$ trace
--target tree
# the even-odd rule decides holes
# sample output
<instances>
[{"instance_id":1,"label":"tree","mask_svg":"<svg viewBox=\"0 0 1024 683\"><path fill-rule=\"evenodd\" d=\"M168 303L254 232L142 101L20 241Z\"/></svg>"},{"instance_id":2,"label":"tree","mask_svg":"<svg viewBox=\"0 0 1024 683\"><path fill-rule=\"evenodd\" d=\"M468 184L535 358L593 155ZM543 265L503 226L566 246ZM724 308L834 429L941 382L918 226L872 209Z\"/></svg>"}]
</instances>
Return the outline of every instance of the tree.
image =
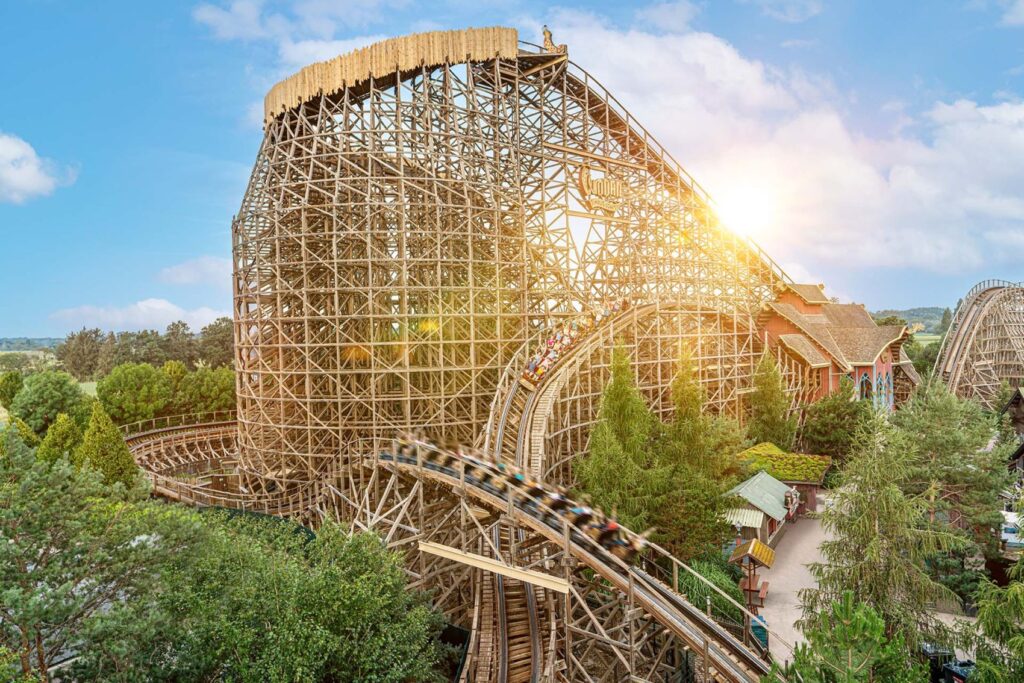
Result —
<instances>
[{"instance_id":1,"label":"tree","mask_svg":"<svg viewBox=\"0 0 1024 683\"><path fill-rule=\"evenodd\" d=\"M135 486L139 478L139 470L124 440L123 436L100 405L96 404L81 443L73 455L73 462L80 466L87 466L97 470L101 474L105 484L110 485L121 483L130 488Z\"/></svg>"},{"instance_id":2,"label":"tree","mask_svg":"<svg viewBox=\"0 0 1024 683\"><path fill-rule=\"evenodd\" d=\"M168 325L162 340L162 344L166 358L181 362L187 367L193 367L198 357L197 341L188 324L182 321L177 321Z\"/></svg>"},{"instance_id":3,"label":"tree","mask_svg":"<svg viewBox=\"0 0 1024 683\"><path fill-rule=\"evenodd\" d=\"M53 371L44 371L30 375L25 379L22 389L16 394L11 407L11 414L24 420L38 435L42 436L60 413L72 413L83 398L83 394L77 382L65 372Z\"/></svg>"},{"instance_id":4,"label":"tree","mask_svg":"<svg viewBox=\"0 0 1024 683\"><path fill-rule=\"evenodd\" d=\"M948 307L943 310L941 319L936 332L941 335L947 333L952 321L952 312Z\"/></svg>"},{"instance_id":5,"label":"tree","mask_svg":"<svg viewBox=\"0 0 1024 683\"><path fill-rule=\"evenodd\" d=\"M960 540L948 532L926 527L927 500L919 496L905 494L903 488L910 474L910 446L905 435L894 428L881 413L873 413L857 434L851 454L832 503L821 515L823 527L830 537L819 546L823 561L808 565L818 587L800 591L804 629L820 627L820 620L832 602L841 600L846 591L851 591L855 601L871 607L885 621L887 638L901 636L911 648L925 635L938 633L942 630L926 606L941 598L951 597L951 592L931 578L925 568L926 561L937 553L955 548Z\"/></svg>"},{"instance_id":6,"label":"tree","mask_svg":"<svg viewBox=\"0 0 1024 683\"><path fill-rule=\"evenodd\" d=\"M118 680L118 673L132 672L121 680L337 681L342 682L373 681L400 683L406 681L440 681L437 665L444 654L437 640L444 619L428 605L423 594L408 590L399 555L389 551L371 534L349 535L328 522L306 547L292 524L275 520L245 519L216 513L203 515L190 561L171 564L155 579L162 588L152 601L136 601L138 618L158 626L152 629L109 628L75 665L73 670L81 680Z\"/></svg>"},{"instance_id":7,"label":"tree","mask_svg":"<svg viewBox=\"0 0 1024 683\"><path fill-rule=\"evenodd\" d=\"M849 683L883 681L890 683L918 683L928 678L920 664L909 659L907 646L899 636L891 639L886 635L885 622L870 606L856 603L852 591L845 591L838 601L833 601L815 625L803 632L807 642L799 644L794 651L794 661L786 671L785 680L802 683Z\"/></svg>"},{"instance_id":8,"label":"tree","mask_svg":"<svg viewBox=\"0 0 1024 683\"><path fill-rule=\"evenodd\" d=\"M933 377L920 386L906 405L893 416L893 422L905 435L910 451L905 491L925 500L928 524L962 536L970 543L962 544L956 553L940 553L930 562L932 574L957 592L962 599L970 599L984 571L983 562L973 560L981 553L991 556L998 555L997 538L990 531L1001 524L1002 493L1011 486L1012 477L1006 466L1009 453L1017 444L1009 444L987 448L997 432L995 418L985 413L977 402L957 397L938 379Z\"/></svg>"},{"instance_id":9,"label":"tree","mask_svg":"<svg viewBox=\"0 0 1024 683\"><path fill-rule=\"evenodd\" d=\"M590 450L587 456L576 461L574 466L580 486L592 499L595 504L608 511L615 510L623 524L629 528L644 529L652 524L655 510L665 503L670 491L671 470L655 461L652 445L654 440L656 421L636 388L628 356L622 348L616 348L613 353L610 379L603 392L596 425L591 435Z\"/></svg>"},{"instance_id":10,"label":"tree","mask_svg":"<svg viewBox=\"0 0 1024 683\"><path fill-rule=\"evenodd\" d=\"M855 400L852 380L844 377L837 391L817 401L806 408L804 423L800 431L799 441L803 452L833 456L840 462L844 462L853 446L854 436L871 413L870 402Z\"/></svg>"},{"instance_id":11,"label":"tree","mask_svg":"<svg viewBox=\"0 0 1024 683\"><path fill-rule=\"evenodd\" d=\"M764 353L759 362L753 380L753 391L750 395L751 418L747 426L748 436L757 443L770 442L785 451L791 450L796 431L796 419L789 414L790 400L785 388L781 373L774 358L768 353Z\"/></svg>"},{"instance_id":12,"label":"tree","mask_svg":"<svg viewBox=\"0 0 1024 683\"><path fill-rule=\"evenodd\" d=\"M0 375L0 406L8 410L12 408L14 398L23 386L23 376L21 372L17 371L9 371Z\"/></svg>"},{"instance_id":13,"label":"tree","mask_svg":"<svg viewBox=\"0 0 1024 683\"><path fill-rule=\"evenodd\" d=\"M6 456L6 446L7 440L5 435L9 432L15 438L28 448L35 448L40 444L40 440L37 434L22 420L15 417L10 424L0 430L0 457Z\"/></svg>"},{"instance_id":14,"label":"tree","mask_svg":"<svg viewBox=\"0 0 1024 683\"><path fill-rule=\"evenodd\" d=\"M70 461L74 452L82 441L82 433L77 423L65 413L61 413L49 430L36 451L36 457L51 464L62 458Z\"/></svg>"},{"instance_id":15,"label":"tree","mask_svg":"<svg viewBox=\"0 0 1024 683\"><path fill-rule=\"evenodd\" d=\"M1007 683L1024 680L1024 558L1019 558L1009 571L1009 585L1001 587L987 579L983 579L977 593L978 616L976 625L963 625L960 635L964 647L974 651L978 667L970 680L980 683ZM1024 514L1022 499L1017 500L1017 511Z\"/></svg>"},{"instance_id":16,"label":"tree","mask_svg":"<svg viewBox=\"0 0 1024 683\"><path fill-rule=\"evenodd\" d=\"M161 412L168 415L180 415L193 412L190 407L188 399L185 394L185 383L189 373L184 363L178 360L169 360L162 365L160 370L167 379L171 397L168 403Z\"/></svg>"},{"instance_id":17,"label":"tree","mask_svg":"<svg viewBox=\"0 0 1024 683\"><path fill-rule=\"evenodd\" d=\"M201 367L183 378L181 384L182 405L187 413L195 413L225 411L234 410L236 402L235 393L235 372L229 367L222 367L212 370L208 368Z\"/></svg>"},{"instance_id":18,"label":"tree","mask_svg":"<svg viewBox=\"0 0 1024 683\"><path fill-rule=\"evenodd\" d=\"M222 317L202 328L198 342L199 350L199 357L208 367L215 368L223 366L231 367L233 360L233 327L232 320L227 317Z\"/></svg>"},{"instance_id":19,"label":"tree","mask_svg":"<svg viewBox=\"0 0 1024 683\"><path fill-rule=\"evenodd\" d=\"M97 395L105 410L117 424L123 425L160 416L172 400L171 386L168 377L155 367L146 363L127 363L114 368L109 375L100 380L97 386Z\"/></svg>"},{"instance_id":20,"label":"tree","mask_svg":"<svg viewBox=\"0 0 1024 683\"><path fill-rule=\"evenodd\" d=\"M101 482L99 474L87 469L77 469L61 459L51 465L37 459L10 429L5 433L7 457L0 459L0 595L4 596L0 610L0 645L15 653L21 674L47 682L53 680L52 666L57 658L71 652L104 657L115 653L94 648L91 634L103 624L126 623L126 605L155 590L151 569L181 559L193 533L192 514L178 507L145 502L141 490L110 489ZM61 671L60 680L77 680ZM142 628L137 621L130 627Z\"/></svg>"},{"instance_id":21,"label":"tree","mask_svg":"<svg viewBox=\"0 0 1024 683\"><path fill-rule=\"evenodd\" d=\"M96 376L104 335L99 328L87 329L83 327L81 331L68 334L64 341L55 348L55 355L65 370L79 381L87 381Z\"/></svg>"},{"instance_id":22,"label":"tree","mask_svg":"<svg viewBox=\"0 0 1024 683\"><path fill-rule=\"evenodd\" d=\"M98 354L95 375L98 379L104 377L111 372L118 362L119 349L116 335L111 331L104 336Z\"/></svg>"}]
</instances>

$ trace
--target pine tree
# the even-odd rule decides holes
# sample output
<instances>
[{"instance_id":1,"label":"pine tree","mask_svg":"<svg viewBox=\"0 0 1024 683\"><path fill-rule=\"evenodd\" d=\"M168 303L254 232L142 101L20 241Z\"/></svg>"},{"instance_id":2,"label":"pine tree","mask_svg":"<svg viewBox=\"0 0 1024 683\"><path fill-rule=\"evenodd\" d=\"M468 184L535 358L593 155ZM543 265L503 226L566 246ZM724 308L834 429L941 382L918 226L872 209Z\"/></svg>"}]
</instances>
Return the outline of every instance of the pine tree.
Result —
<instances>
[{"instance_id":1,"label":"pine tree","mask_svg":"<svg viewBox=\"0 0 1024 683\"><path fill-rule=\"evenodd\" d=\"M74 453L73 462L79 466L88 466L101 472L105 484L121 483L130 488L137 482L138 468L129 451L122 435L98 402L94 407L88 427L79 446Z\"/></svg>"},{"instance_id":2,"label":"pine tree","mask_svg":"<svg viewBox=\"0 0 1024 683\"><path fill-rule=\"evenodd\" d=\"M14 398L23 386L23 374L19 371L9 371L0 375L0 406L9 411L13 403Z\"/></svg>"},{"instance_id":3,"label":"pine tree","mask_svg":"<svg viewBox=\"0 0 1024 683\"><path fill-rule=\"evenodd\" d=\"M1012 477L1006 466L1009 452L1016 444L1004 444L988 448L998 430L995 418L985 413L977 402L957 397L938 378L931 378L917 390L909 403L893 416L893 422L906 436L910 454L905 491L925 500L928 523L936 528L960 535L966 543L957 553L941 553L930 562L934 576L956 591L961 598L972 599L974 590L984 573L983 565L973 559L982 553L992 556L998 553L997 539L990 531L1001 523L1002 493L1011 486Z\"/></svg>"},{"instance_id":4,"label":"pine tree","mask_svg":"<svg viewBox=\"0 0 1024 683\"><path fill-rule=\"evenodd\" d=\"M670 488L670 470L657 465L651 455L656 420L647 407L635 385L629 359L624 350L616 348L613 353L611 376L602 396L597 423L592 433L589 454L574 465L580 486L596 505L608 512L615 511L624 526L642 530L650 526L659 507L664 504Z\"/></svg>"},{"instance_id":5,"label":"pine tree","mask_svg":"<svg viewBox=\"0 0 1024 683\"><path fill-rule=\"evenodd\" d=\"M854 390L852 380L845 378L841 381L839 390L817 401L806 408L805 420L800 432L800 444L803 452L827 455L831 456L841 462L845 460L853 445L854 436L871 412L870 402L853 400Z\"/></svg>"},{"instance_id":6,"label":"pine tree","mask_svg":"<svg viewBox=\"0 0 1024 683\"><path fill-rule=\"evenodd\" d=\"M786 673L785 680L802 683L869 683L883 680L887 683L918 683L927 677L920 665L912 662L902 638L891 639L886 636L885 623L871 607L856 603L852 592L846 590L839 600L832 602L813 628L805 630L806 643L802 643L795 648L793 664Z\"/></svg>"},{"instance_id":7,"label":"pine tree","mask_svg":"<svg viewBox=\"0 0 1024 683\"><path fill-rule=\"evenodd\" d=\"M53 463L62 458L71 459L74 452L82 440L82 433L75 421L65 413L60 413L36 451L36 457L46 462Z\"/></svg>"},{"instance_id":8,"label":"pine tree","mask_svg":"<svg viewBox=\"0 0 1024 683\"><path fill-rule=\"evenodd\" d=\"M948 307L944 309L937 331L940 334L945 334L948 330L952 321L952 312Z\"/></svg>"},{"instance_id":9,"label":"pine tree","mask_svg":"<svg viewBox=\"0 0 1024 683\"><path fill-rule=\"evenodd\" d=\"M748 435L757 443L768 442L773 443L784 451L791 451L796 431L796 418L789 415L790 399L786 392L781 373L774 358L768 353L764 353L760 360L753 379L753 391L750 396L751 419L747 427Z\"/></svg>"},{"instance_id":10,"label":"pine tree","mask_svg":"<svg viewBox=\"0 0 1024 683\"><path fill-rule=\"evenodd\" d=\"M928 632L935 633L942 630L926 606L938 599L952 597L951 592L931 578L924 567L928 559L959 544L957 537L945 531L926 527L928 501L921 496L905 494L903 488L911 471L910 446L905 436L889 424L882 413L873 413L857 434L853 450L832 503L822 514L823 527L830 537L819 546L823 561L808 566L818 587L801 591L804 629L814 628L829 604L842 599L844 592L852 591L855 601L871 606L885 622L887 637L902 636L911 648Z\"/></svg>"}]
</instances>

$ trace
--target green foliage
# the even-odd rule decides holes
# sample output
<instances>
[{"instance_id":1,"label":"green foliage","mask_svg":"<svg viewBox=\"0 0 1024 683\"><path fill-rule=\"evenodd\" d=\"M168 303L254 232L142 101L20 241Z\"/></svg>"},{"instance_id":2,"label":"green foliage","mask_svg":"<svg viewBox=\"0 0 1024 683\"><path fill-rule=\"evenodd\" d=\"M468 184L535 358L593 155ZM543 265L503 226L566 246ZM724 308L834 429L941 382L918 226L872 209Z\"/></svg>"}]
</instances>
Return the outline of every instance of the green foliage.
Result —
<instances>
[{"instance_id":1,"label":"green foliage","mask_svg":"<svg viewBox=\"0 0 1024 683\"><path fill-rule=\"evenodd\" d=\"M784 452L772 443L762 443L741 452L738 457L748 463L751 472L764 471L780 481L788 481L820 483L831 464L831 459L827 456Z\"/></svg>"},{"instance_id":2,"label":"green foliage","mask_svg":"<svg viewBox=\"0 0 1024 683\"><path fill-rule=\"evenodd\" d=\"M0 430L0 456L6 455L7 441L6 435L10 435L28 448L36 448L40 443L39 436L22 420L14 417L10 424Z\"/></svg>"},{"instance_id":3,"label":"green foliage","mask_svg":"<svg viewBox=\"0 0 1024 683\"><path fill-rule=\"evenodd\" d=\"M846 590L839 599L831 603L812 628L805 630L806 643L799 644L794 652L794 661L786 671L785 680L797 683L846 683L884 681L888 683L918 683L927 680L927 674L921 664L911 659L907 648L901 637L889 638L886 634L885 621L869 606L857 603L852 592Z\"/></svg>"},{"instance_id":4,"label":"green foliage","mask_svg":"<svg viewBox=\"0 0 1024 683\"><path fill-rule=\"evenodd\" d=\"M166 375L151 365L144 363L128 363L114 368L109 375L100 380L97 386L97 395L104 409L116 423L121 425L153 418L161 415L172 400L171 384Z\"/></svg>"},{"instance_id":5,"label":"green foliage","mask_svg":"<svg viewBox=\"0 0 1024 683\"><path fill-rule=\"evenodd\" d=\"M39 459L52 464L61 459L71 460L74 452L82 441L82 432L77 423L67 414L61 413L49 430L36 451L36 455Z\"/></svg>"},{"instance_id":6,"label":"green foliage","mask_svg":"<svg viewBox=\"0 0 1024 683\"><path fill-rule=\"evenodd\" d=\"M44 371L27 376L21 389L15 396L10 410L11 414L24 420L38 435L42 436L60 413L72 414L83 399L83 395L76 381L65 372L53 371Z\"/></svg>"},{"instance_id":7,"label":"green foliage","mask_svg":"<svg viewBox=\"0 0 1024 683\"><path fill-rule=\"evenodd\" d=\"M125 623L125 606L156 589L151 569L181 559L194 528L181 508L144 502L138 490L111 489L103 485L98 474L88 469L76 469L62 459L51 465L40 460L8 429L5 442L8 456L0 459L0 592L3 608L0 612L0 645L16 653L25 666L22 674L50 681L50 670L56 659L70 652L116 657L115 651L95 649L91 634L102 623ZM60 680L82 680L61 672ZM133 623L131 628L146 628L145 624Z\"/></svg>"},{"instance_id":8,"label":"green foliage","mask_svg":"<svg viewBox=\"0 0 1024 683\"><path fill-rule=\"evenodd\" d=\"M934 377L919 387L909 403L893 416L893 422L907 437L911 455L905 489L911 494L921 496L926 502L928 523L963 534L980 548L995 552L995 539L990 530L1001 523L1001 493L1011 485L1011 476L1006 467L1008 452L1014 446L1005 445L985 450L997 430L994 419L984 412L978 403L958 397Z\"/></svg>"},{"instance_id":9,"label":"green foliage","mask_svg":"<svg viewBox=\"0 0 1024 683\"><path fill-rule=\"evenodd\" d=\"M739 430L734 422L702 415L703 394L685 350L678 375L673 382L673 393L677 407L676 420L669 426L662 425L647 407L634 384L628 357L618 348L613 356L612 375L603 395L597 424L592 434L589 454L574 465L580 486L600 508L616 512L624 525L637 530L657 526L656 540L684 560L718 552L731 533L722 516L725 506L723 480L736 470L734 455L740 442Z\"/></svg>"},{"instance_id":10,"label":"green foliage","mask_svg":"<svg viewBox=\"0 0 1024 683\"><path fill-rule=\"evenodd\" d=\"M69 334L56 348L57 358L68 372L82 381L103 378L117 366L128 363L147 363L159 368L165 361L178 361L190 369L201 365L213 368L231 365L233 357L233 332L231 318L220 318L204 328L198 336L191 332L187 324L179 321L170 324L163 335L155 330L103 334L99 329L86 329Z\"/></svg>"},{"instance_id":11,"label":"green foliage","mask_svg":"<svg viewBox=\"0 0 1024 683\"><path fill-rule=\"evenodd\" d=\"M839 390L817 401L806 408L804 422L800 432L799 441L802 451L823 454L835 458L841 462L848 456L853 444L854 436L871 412L870 402L854 400L854 388L852 380L845 378L840 383Z\"/></svg>"},{"instance_id":12,"label":"green foliage","mask_svg":"<svg viewBox=\"0 0 1024 683\"><path fill-rule=\"evenodd\" d=\"M10 411L14 398L23 386L23 376L21 372L17 371L9 371L0 375L0 406Z\"/></svg>"},{"instance_id":13,"label":"green foliage","mask_svg":"<svg viewBox=\"0 0 1024 683\"><path fill-rule=\"evenodd\" d=\"M960 634L963 644L974 651L977 668L971 680L978 683L1008 683L1024 680L1024 559L1020 559L1010 570L1010 583L1005 587L999 586L984 578L977 592L977 625L965 625Z\"/></svg>"},{"instance_id":14,"label":"green foliage","mask_svg":"<svg viewBox=\"0 0 1024 683\"><path fill-rule=\"evenodd\" d=\"M236 401L235 392L235 374L231 367L221 367L214 369L202 367L186 375L181 381L181 391L182 405L188 410L184 412L195 413L223 411L234 410Z\"/></svg>"},{"instance_id":15,"label":"green foliage","mask_svg":"<svg viewBox=\"0 0 1024 683\"><path fill-rule=\"evenodd\" d=\"M202 328L199 340L199 356L206 366L213 368L224 367L231 367L233 362L233 327L232 320L227 317L222 317Z\"/></svg>"},{"instance_id":16,"label":"green foliage","mask_svg":"<svg viewBox=\"0 0 1024 683\"><path fill-rule=\"evenodd\" d=\"M717 618L725 618L737 624L743 624L744 620L741 610L702 580L685 571L680 571L678 575L678 591L686 596L689 602L704 610L708 597L711 597L712 614ZM745 600L737 581L730 573L719 555L718 559L699 559L689 563L690 568L731 598L736 603L743 605Z\"/></svg>"},{"instance_id":17,"label":"green foliage","mask_svg":"<svg viewBox=\"0 0 1024 683\"><path fill-rule=\"evenodd\" d=\"M155 625L151 630L113 623L96 634L100 646L89 649L73 668L79 679L104 680L297 681L390 682L442 680L435 669L444 654L436 639L444 621L419 594L407 590L400 556L385 549L376 537L364 534L351 536L330 524L324 526L316 539L305 548L289 524L211 514L203 515L186 562L167 563L159 573L159 592L130 606L139 620Z\"/></svg>"},{"instance_id":18,"label":"green foliage","mask_svg":"<svg viewBox=\"0 0 1024 683\"><path fill-rule=\"evenodd\" d=\"M766 352L761 357L753 379L753 391L750 395L751 418L747 428L748 436L755 442L771 442L786 451L792 448L796 430L796 418L789 414L790 398L786 392L781 373L774 358Z\"/></svg>"},{"instance_id":19,"label":"green foliage","mask_svg":"<svg viewBox=\"0 0 1024 683\"><path fill-rule=\"evenodd\" d=\"M918 373L923 377L931 375L936 362L941 345L941 341L933 341L926 344L916 341L905 343L903 347Z\"/></svg>"},{"instance_id":20,"label":"green foliage","mask_svg":"<svg viewBox=\"0 0 1024 683\"><path fill-rule=\"evenodd\" d=\"M952 312L948 307L943 310L941 319L936 331L937 333L942 334L947 333L952 321Z\"/></svg>"},{"instance_id":21,"label":"green foliage","mask_svg":"<svg viewBox=\"0 0 1024 683\"><path fill-rule=\"evenodd\" d=\"M920 496L905 493L904 488L912 472L910 441L890 424L882 413L875 413L855 436L854 448L832 502L822 514L822 524L829 538L819 546L824 561L808 565L818 587L801 591L804 628L821 628L820 621L831 603L843 599L844 592L852 591L855 600L872 608L885 621L887 637L900 636L913 648L924 635L939 633L941 628L927 608L928 603L951 596L950 591L932 579L924 568L926 561L935 554L956 548L960 540L949 532L926 527L927 500Z\"/></svg>"},{"instance_id":22,"label":"green foliage","mask_svg":"<svg viewBox=\"0 0 1024 683\"><path fill-rule=\"evenodd\" d=\"M96 404L80 445L74 452L72 460L78 466L87 466L98 471L101 475L105 484L110 485L121 483L130 489L137 484L139 477L138 468L124 440L123 436L100 405Z\"/></svg>"},{"instance_id":23,"label":"green foliage","mask_svg":"<svg viewBox=\"0 0 1024 683\"><path fill-rule=\"evenodd\" d=\"M97 374L99 357L104 337L103 332L99 328L88 329L84 328L78 332L71 333L55 348L55 355L65 370L79 381L87 381L94 378Z\"/></svg>"}]
</instances>

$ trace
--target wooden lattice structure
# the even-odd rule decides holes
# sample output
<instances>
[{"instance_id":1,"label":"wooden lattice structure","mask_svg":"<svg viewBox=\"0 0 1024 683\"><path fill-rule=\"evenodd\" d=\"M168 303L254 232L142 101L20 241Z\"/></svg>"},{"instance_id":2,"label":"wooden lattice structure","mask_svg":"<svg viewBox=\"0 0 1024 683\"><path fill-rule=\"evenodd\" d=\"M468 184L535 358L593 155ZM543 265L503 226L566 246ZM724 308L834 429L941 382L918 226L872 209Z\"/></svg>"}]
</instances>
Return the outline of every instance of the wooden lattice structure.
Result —
<instances>
[{"instance_id":1,"label":"wooden lattice structure","mask_svg":"<svg viewBox=\"0 0 1024 683\"><path fill-rule=\"evenodd\" d=\"M937 372L958 395L977 398L989 407L1002 408L990 405L1004 379L1014 388L1024 385L1024 284L998 280L986 280L973 287L957 307L941 347L936 365Z\"/></svg>"},{"instance_id":2,"label":"wooden lattice structure","mask_svg":"<svg viewBox=\"0 0 1024 683\"><path fill-rule=\"evenodd\" d=\"M356 440L389 440L396 430L426 428L439 438L473 442L488 420L500 376L540 327L613 299L657 306L630 334L645 341L635 362L652 396L663 394L682 338L692 338L714 409L737 413L760 349L752 315L786 277L757 247L720 227L704 192L607 91L560 53L516 44L514 29L475 30L404 37L304 70L275 88L268 97L265 137L234 230L236 331L241 459L249 468L301 483L315 479Z\"/></svg>"},{"instance_id":3,"label":"wooden lattice structure","mask_svg":"<svg viewBox=\"0 0 1024 683\"><path fill-rule=\"evenodd\" d=\"M705 680L755 681L767 671L766 654L753 640L741 606L693 605L679 589L679 574L690 569L654 547L634 567L606 558L530 506L520 506L467 478L464 462L442 470L399 459L393 446L396 432L423 432L440 442L472 444L553 484L572 484L571 459L585 452L615 345L628 348L640 388L657 412L664 412L682 341L688 344L714 411L741 416L754 369L765 349L756 322L760 311L790 280L756 245L720 227L708 196L609 92L569 60L565 46L522 44L513 29L495 28L425 34L390 40L305 69L273 88L266 101L265 135L233 232L238 422L151 428L129 442L160 493L176 500L294 516L315 527L326 518L378 532L389 546L405 551L411 584L434 590L436 604L473 634L464 681L601 681L676 680L684 668ZM616 313L582 337L532 392L517 381L530 355L551 328L616 302ZM567 596L419 550L423 541L559 578L571 586ZM801 395L799 370L775 349L797 401Z\"/></svg>"}]
</instances>

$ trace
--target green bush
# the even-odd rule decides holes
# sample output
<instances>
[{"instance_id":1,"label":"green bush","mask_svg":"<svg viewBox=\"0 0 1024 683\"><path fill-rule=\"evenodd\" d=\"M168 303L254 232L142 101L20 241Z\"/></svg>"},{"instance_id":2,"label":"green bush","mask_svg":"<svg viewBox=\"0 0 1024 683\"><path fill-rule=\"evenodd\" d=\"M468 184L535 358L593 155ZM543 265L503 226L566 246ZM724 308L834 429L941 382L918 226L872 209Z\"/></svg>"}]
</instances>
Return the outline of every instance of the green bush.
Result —
<instances>
[{"instance_id":1,"label":"green bush","mask_svg":"<svg viewBox=\"0 0 1024 683\"><path fill-rule=\"evenodd\" d=\"M121 425L154 418L164 414L164 410L172 401L171 385L167 376L158 369L146 363L128 363L116 366L110 374L98 382L97 395L105 411L115 423Z\"/></svg>"},{"instance_id":2,"label":"green bush","mask_svg":"<svg viewBox=\"0 0 1024 683\"><path fill-rule=\"evenodd\" d=\"M765 471L773 477L781 481L811 482L816 483L821 482L825 473L831 465L831 459L827 456L793 453L787 453L771 443L761 443L744 451L739 454L740 459L746 461L752 472Z\"/></svg>"},{"instance_id":3,"label":"green bush","mask_svg":"<svg viewBox=\"0 0 1024 683\"><path fill-rule=\"evenodd\" d=\"M21 389L14 398L10 411L13 416L23 419L41 438L60 413L73 414L83 399L83 395L76 380L66 373L52 370L35 373L26 378Z\"/></svg>"},{"instance_id":4,"label":"green bush","mask_svg":"<svg viewBox=\"0 0 1024 683\"><path fill-rule=\"evenodd\" d=\"M130 488L138 482L139 470L124 440L123 436L100 405L95 404L89 424L80 444L73 456L74 463L79 466L88 466L100 472L106 485L121 483Z\"/></svg>"}]
</instances>

